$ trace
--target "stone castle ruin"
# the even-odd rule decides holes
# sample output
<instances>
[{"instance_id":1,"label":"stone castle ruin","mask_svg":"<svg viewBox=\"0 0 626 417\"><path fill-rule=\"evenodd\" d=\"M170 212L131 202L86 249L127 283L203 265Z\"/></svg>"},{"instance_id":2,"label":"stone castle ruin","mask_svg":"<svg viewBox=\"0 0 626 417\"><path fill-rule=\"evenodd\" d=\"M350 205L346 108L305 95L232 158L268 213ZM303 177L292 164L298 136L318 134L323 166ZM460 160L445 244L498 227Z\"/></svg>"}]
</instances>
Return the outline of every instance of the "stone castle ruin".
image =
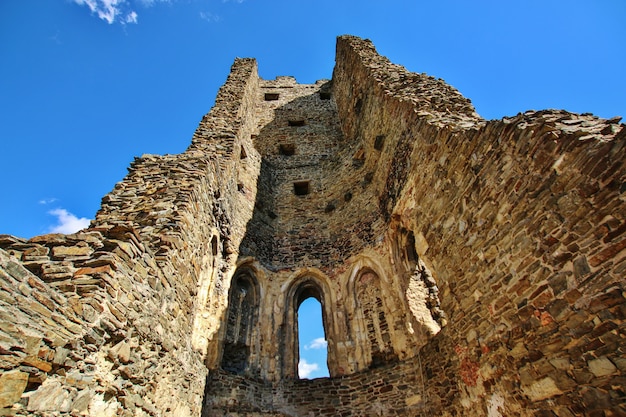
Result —
<instances>
[{"instance_id":1,"label":"stone castle ruin","mask_svg":"<svg viewBox=\"0 0 626 417\"><path fill-rule=\"evenodd\" d=\"M436 78L410 72L378 55L370 41L341 35L332 79L308 85L289 77L260 80L254 59L236 59L211 111L201 121L187 150L180 155L145 155L132 162L128 175L105 197L91 227L75 234L38 236L28 240L0 235L0 415L82 416L626 416L625 300L626 250L626 128L618 120L553 110L532 111L486 122L460 93ZM321 302L330 378L298 379L298 306L310 296Z\"/></svg>"}]
</instances>

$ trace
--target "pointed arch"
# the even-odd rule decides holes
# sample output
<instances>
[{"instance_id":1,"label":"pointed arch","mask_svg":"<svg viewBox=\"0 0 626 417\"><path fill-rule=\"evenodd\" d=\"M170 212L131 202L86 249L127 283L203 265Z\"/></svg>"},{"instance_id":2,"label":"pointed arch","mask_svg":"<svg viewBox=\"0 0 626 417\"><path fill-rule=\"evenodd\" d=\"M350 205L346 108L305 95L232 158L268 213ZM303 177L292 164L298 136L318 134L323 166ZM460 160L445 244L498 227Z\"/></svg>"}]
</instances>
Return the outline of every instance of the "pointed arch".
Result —
<instances>
[{"instance_id":1,"label":"pointed arch","mask_svg":"<svg viewBox=\"0 0 626 417\"><path fill-rule=\"evenodd\" d=\"M371 267L372 263L367 266L362 264L356 269L351 278L351 290L354 295L355 316L355 331L360 333L357 342L367 362L364 367L376 367L399 360L393 345L393 323L389 323L390 313L385 301L380 275Z\"/></svg>"},{"instance_id":2,"label":"pointed arch","mask_svg":"<svg viewBox=\"0 0 626 417\"><path fill-rule=\"evenodd\" d=\"M222 341L220 368L230 372L240 374L247 373L250 369L250 356L253 349L253 334L257 327L260 296L260 288L253 269L246 266L238 268L234 275L230 286L226 319Z\"/></svg>"},{"instance_id":3,"label":"pointed arch","mask_svg":"<svg viewBox=\"0 0 626 417\"><path fill-rule=\"evenodd\" d=\"M291 282L286 292L285 307L285 316L280 337L283 342L281 348L283 362L282 367L283 377L292 378L298 378L299 347L298 312L301 303L312 296L320 303L325 337L328 342L327 364L330 376L334 376L333 365L333 348L330 342L333 338L332 331L332 315L329 295L330 291L326 277L319 271L312 269L307 269L296 276Z\"/></svg>"}]
</instances>

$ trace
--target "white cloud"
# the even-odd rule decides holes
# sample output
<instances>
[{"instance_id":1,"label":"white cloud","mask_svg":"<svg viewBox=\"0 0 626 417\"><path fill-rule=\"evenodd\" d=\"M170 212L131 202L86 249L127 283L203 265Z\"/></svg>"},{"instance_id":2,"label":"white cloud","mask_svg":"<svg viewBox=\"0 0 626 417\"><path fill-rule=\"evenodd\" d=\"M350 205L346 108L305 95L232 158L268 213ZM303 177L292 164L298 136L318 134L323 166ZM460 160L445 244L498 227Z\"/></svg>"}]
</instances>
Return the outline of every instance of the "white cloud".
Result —
<instances>
[{"instance_id":1,"label":"white cloud","mask_svg":"<svg viewBox=\"0 0 626 417\"><path fill-rule=\"evenodd\" d=\"M305 346L306 351L307 350L312 349L325 349L327 346L327 341L322 337L315 339Z\"/></svg>"},{"instance_id":2,"label":"white cloud","mask_svg":"<svg viewBox=\"0 0 626 417\"><path fill-rule=\"evenodd\" d=\"M136 12L132 11L131 12L131 13L127 15L126 20L125 18L125 23L137 23L137 18L138 16Z\"/></svg>"},{"instance_id":3,"label":"white cloud","mask_svg":"<svg viewBox=\"0 0 626 417\"><path fill-rule=\"evenodd\" d=\"M48 213L57 217L58 224L51 227L49 231L52 233L58 233L69 234L74 233L89 226L90 220L86 218L78 218L73 214L64 209L59 208L49 211Z\"/></svg>"},{"instance_id":4,"label":"white cloud","mask_svg":"<svg viewBox=\"0 0 626 417\"><path fill-rule=\"evenodd\" d=\"M72 0L79 5L85 5L89 8L91 12L96 14L100 19L104 20L110 24L114 23L117 20L123 23L137 23L137 14L134 10L129 10L129 6L127 0Z\"/></svg>"},{"instance_id":5,"label":"white cloud","mask_svg":"<svg viewBox=\"0 0 626 417\"><path fill-rule=\"evenodd\" d=\"M44 205L50 204L55 202L59 200L56 198L45 198L40 200L39 199L38 203Z\"/></svg>"},{"instance_id":6,"label":"white cloud","mask_svg":"<svg viewBox=\"0 0 626 417\"><path fill-rule=\"evenodd\" d=\"M221 21L221 17L219 15L213 14L209 12L200 12L200 18L210 23L213 22L217 22Z\"/></svg>"},{"instance_id":7,"label":"white cloud","mask_svg":"<svg viewBox=\"0 0 626 417\"><path fill-rule=\"evenodd\" d=\"M139 0L142 4L142 5L146 7L150 7L157 3L170 3L173 1L171 0Z\"/></svg>"},{"instance_id":8,"label":"white cloud","mask_svg":"<svg viewBox=\"0 0 626 417\"><path fill-rule=\"evenodd\" d=\"M319 369L319 365L316 363L309 363L304 359L300 359L299 363L298 364L298 374L299 378L308 378L311 374Z\"/></svg>"}]
</instances>

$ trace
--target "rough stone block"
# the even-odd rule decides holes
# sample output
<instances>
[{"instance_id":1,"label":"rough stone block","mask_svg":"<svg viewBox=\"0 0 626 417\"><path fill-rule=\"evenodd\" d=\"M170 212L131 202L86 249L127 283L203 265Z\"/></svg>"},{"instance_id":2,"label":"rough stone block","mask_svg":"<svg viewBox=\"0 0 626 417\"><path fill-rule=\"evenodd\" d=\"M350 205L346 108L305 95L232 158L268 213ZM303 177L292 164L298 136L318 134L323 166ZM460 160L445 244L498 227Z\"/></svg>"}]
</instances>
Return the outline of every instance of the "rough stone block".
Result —
<instances>
[{"instance_id":1,"label":"rough stone block","mask_svg":"<svg viewBox=\"0 0 626 417\"><path fill-rule=\"evenodd\" d=\"M17 370L4 371L0 376L0 408L9 407L20 400L22 394L27 386L28 380L28 374Z\"/></svg>"}]
</instances>

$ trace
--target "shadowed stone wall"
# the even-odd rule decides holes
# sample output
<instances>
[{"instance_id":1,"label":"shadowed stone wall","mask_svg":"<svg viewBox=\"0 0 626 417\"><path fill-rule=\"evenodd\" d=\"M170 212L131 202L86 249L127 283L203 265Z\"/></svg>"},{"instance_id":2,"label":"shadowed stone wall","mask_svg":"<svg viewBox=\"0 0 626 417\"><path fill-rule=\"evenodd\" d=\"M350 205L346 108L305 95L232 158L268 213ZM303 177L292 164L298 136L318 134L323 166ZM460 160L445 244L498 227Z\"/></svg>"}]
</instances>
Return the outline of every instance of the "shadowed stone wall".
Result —
<instances>
[{"instance_id":1,"label":"shadowed stone wall","mask_svg":"<svg viewBox=\"0 0 626 417\"><path fill-rule=\"evenodd\" d=\"M624 347L626 223L624 198L626 130L618 118L607 120L555 110L531 111L500 120L484 121L457 90L430 76L411 73L377 54L370 41L344 35L338 39L334 78L306 86L289 77L259 80L254 59L237 59L213 109L203 118L187 151L179 155L144 155L133 162L126 178L105 197L92 227L74 235L44 235L27 240L0 236L0 406L7 415L302 416L451 415L475 416L615 416L625 414ZM331 378L298 380L297 305L311 295L321 301Z\"/></svg>"}]
</instances>

